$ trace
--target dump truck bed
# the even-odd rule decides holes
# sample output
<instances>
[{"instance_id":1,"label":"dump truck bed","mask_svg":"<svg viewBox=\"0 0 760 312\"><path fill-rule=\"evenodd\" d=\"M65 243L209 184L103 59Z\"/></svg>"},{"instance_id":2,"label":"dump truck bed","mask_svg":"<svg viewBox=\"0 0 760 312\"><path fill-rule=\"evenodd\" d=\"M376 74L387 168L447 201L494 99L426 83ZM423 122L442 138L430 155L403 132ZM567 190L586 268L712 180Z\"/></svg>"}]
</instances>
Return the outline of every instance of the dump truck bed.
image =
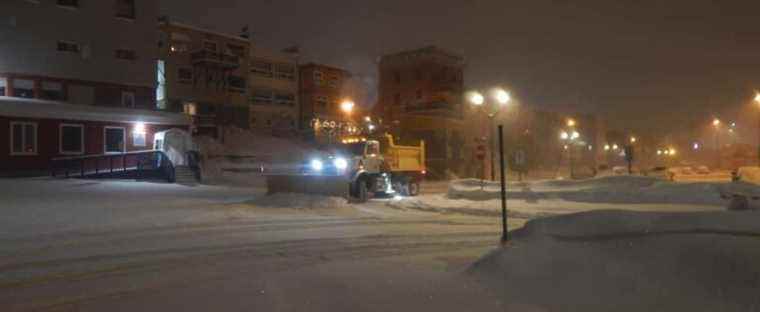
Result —
<instances>
[{"instance_id":1,"label":"dump truck bed","mask_svg":"<svg viewBox=\"0 0 760 312\"><path fill-rule=\"evenodd\" d=\"M392 172L422 172L426 170L425 163L425 146L424 141L421 141L419 146L408 146L396 145L392 136L386 134L387 144L384 155L384 159L389 166Z\"/></svg>"}]
</instances>

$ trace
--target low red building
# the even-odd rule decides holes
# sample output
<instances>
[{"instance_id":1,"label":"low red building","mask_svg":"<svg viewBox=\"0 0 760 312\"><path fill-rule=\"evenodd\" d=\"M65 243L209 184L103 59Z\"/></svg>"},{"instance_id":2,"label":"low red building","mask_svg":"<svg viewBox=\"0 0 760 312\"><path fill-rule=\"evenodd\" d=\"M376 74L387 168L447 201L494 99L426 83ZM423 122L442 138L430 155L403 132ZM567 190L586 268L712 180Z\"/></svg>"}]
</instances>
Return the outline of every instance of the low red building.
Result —
<instances>
[{"instance_id":1,"label":"low red building","mask_svg":"<svg viewBox=\"0 0 760 312\"><path fill-rule=\"evenodd\" d=\"M90 155L115 154L153 149L153 133L172 128L188 129L191 121L187 115L148 110L97 106L79 105L51 101L5 97L0 96L0 176L45 174L49 171L51 159L58 157Z\"/></svg>"}]
</instances>

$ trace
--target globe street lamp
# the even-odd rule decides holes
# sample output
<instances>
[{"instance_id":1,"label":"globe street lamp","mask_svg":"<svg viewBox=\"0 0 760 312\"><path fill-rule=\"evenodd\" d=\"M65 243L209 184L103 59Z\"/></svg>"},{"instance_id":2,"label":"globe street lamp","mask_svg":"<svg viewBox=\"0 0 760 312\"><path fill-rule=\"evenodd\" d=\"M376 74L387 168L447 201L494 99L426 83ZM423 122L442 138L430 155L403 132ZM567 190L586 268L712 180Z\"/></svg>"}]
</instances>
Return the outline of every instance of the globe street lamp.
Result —
<instances>
[{"instance_id":1,"label":"globe street lamp","mask_svg":"<svg viewBox=\"0 0 760 312\"><path fill-rule=\"evenodd\" d=\"M564 150L568 150L568 157L570 164L570 177L573 178L574 176L574 167L573 150L572 148L576 141L580 138L580 134L575 130L562 130L560 133L560 138L564 146Z\"/></svg>"},{"instance_id":2,"label":"globe street lamp","mask_svg":"<svg viewBox=\"0 0 760 312\"><path fill-rule=\"evenodd\" d=\"M716 164L715 168L719 170L720 164L720 144L719 137L720 127L722 123L719 118L714 118L712 124L715 130L715 158Z\"/></svg>"},{"instance_id":3,"label":"globe street lamp","mask_svg":"<svg viewBox=\"0 0 760 312\"><path fill-rule=\"evenodd\" d=\"M495 180L495 155L494 151L495 147L494 136L494 119L501 109L503 107L507 105L512 101L511 96L506 90L499 88L495 88L490 93L492 101L488 101L486 97L481 93L477 91L472 91L468 97L469 102L473 105L480 108L485 112L489 119L489 123L488 127L490 132L489 139L490 168L491 180Z\"/></svg>"}]
</instances>

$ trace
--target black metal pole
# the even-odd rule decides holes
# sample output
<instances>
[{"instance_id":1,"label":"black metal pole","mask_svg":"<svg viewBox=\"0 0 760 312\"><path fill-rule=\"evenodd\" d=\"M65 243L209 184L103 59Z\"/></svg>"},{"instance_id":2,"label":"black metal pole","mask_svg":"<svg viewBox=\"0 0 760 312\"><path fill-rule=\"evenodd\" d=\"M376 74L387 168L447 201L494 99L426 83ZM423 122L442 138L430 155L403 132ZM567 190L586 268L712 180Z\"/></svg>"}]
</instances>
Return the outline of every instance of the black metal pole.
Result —
<instances>
[{"instance_id":1,"label":"black metal pole","mask_svg":"<svg viewBox=\"0 0 760 312\"><path fill-rule=\"evenodd\" d=\"M489 116L489 135L490 145L489 149L490 159L490 163L491 181L495 181L495 155L494 148L495 150L494 137L494 126L493 128L494 120L495 116Z\"/></svg>"},{"instance_id":2,"label":"black metal pole","mask_svg":"<svg viewBox=\"0 0 760 312\"><path fill-rule=\"evenodd\" d=\"M506 194L507 196L506 181L506 172L504 154L503 130L503 126L499 124L498 129L499 144L500 158L500 168L501 176L500 174L501 194L502 218L502 232L501 243L503 244L509 241L507 221L507 201Z\"/></svg>"}]
</instances>

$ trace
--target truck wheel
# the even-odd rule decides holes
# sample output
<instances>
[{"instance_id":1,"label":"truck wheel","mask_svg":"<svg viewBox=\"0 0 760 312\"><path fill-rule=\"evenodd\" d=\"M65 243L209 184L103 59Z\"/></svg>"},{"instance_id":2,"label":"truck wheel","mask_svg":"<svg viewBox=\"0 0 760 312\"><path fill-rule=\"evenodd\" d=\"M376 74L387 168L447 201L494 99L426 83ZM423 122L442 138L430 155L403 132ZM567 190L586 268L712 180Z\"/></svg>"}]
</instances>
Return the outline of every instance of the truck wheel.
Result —
<instances>
[{"instance_id":1,"label":"truck wheel","mask_svg":"<svg viewBox=\"0 0 760 312\"><path fill-rule=\"evenodd\" d=\"M744 196L733 196L729 202L728 206L728 210L748 210L749 208L749 204L748 199Z\"/></svg>"},{"instance_id":2,"label":"truck wheel","mask_svg":"<svg viewBox=\"0 0 760 312\"><path fill-rule=\"evenodd\" d=\"M365 180L358 180L354 185L352 194L354 198L354 200L358 203L364 203L368 201L369 195L368 188Z\"/></svg>"},{"instance_id":3,"label":"truck wheel","mask_svg":"<svg viewBox=\"0 0 760 312\"><path fill-rule=\"evenodd\" d=\"M418 196L420 191L420 186L418 182L411 182L407 184L408 195L411 196Z\"/></svg>"}]
</instances>

